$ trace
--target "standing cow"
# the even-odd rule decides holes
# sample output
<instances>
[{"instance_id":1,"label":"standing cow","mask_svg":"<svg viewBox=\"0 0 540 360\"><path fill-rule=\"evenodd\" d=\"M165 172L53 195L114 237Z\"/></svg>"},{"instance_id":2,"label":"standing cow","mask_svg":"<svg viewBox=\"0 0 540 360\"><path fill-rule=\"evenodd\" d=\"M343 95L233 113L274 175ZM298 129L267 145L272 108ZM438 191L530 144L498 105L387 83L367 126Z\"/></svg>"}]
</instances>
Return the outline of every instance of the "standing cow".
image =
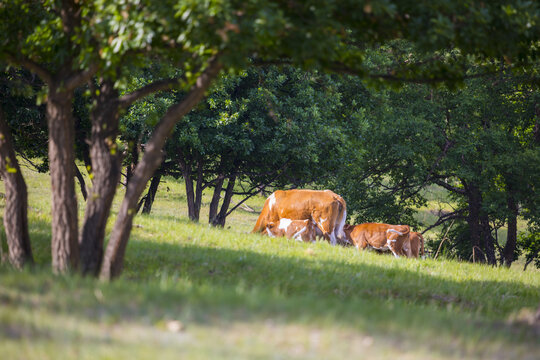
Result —
<instances>
[{"instance_id":1,"label":"standing cow","mask_svg":"<svg viewBox=\"0 0 540 360\"><path fill-rule=\"evenodd\" d=\"M364 249L368 247L382 251L391 251L396 258L402 255L408 256L402 247L409 238L410 229L408 225L394 225L379 223L363 223L365 224L353 225L346 225L344 229L346 235L351 243L359 249Z\"/></svg>"},{"instance_id":2,"label":"standing cow","mask_svg":"<svg viewBox=\"0 0 540 360\"><path fill-rule=\"evenodd\" d=\"M335 246L338 242L347 242L343 229L346 217L346 204L342 197L329 190L320 191L316 190L296 190L278 190L271 194L267 199L252 232L255 233L260 233L264 232L269 224L278 223L281 219L300 220L311 220L321 232L323 237Z\"/></svg>"}]
</instances>

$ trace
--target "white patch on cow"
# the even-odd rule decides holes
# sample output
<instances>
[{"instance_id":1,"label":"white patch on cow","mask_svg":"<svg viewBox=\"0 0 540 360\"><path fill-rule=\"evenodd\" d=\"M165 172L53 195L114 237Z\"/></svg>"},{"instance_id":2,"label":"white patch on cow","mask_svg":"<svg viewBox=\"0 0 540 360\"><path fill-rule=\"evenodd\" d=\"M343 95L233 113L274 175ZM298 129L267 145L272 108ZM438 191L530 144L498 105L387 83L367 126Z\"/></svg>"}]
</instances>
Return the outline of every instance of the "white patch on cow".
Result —
<instances>
[{"instance_id":1,"label":"white patch on cow","mask_svg":"<svg viewBox=\"0 0 540 360\"><path fill-rule=\"evenodd\" d=\"M291 219L283 218L281 219L280 220L279 227L277 228L284 230L285 230L289 227L292 222L292 220Z\"/></svg>"},{"instance_id":2,"label":"white patch on cow","mask_svg":"<svg viewBox=\"0 0 540 360\"><path fill-rule=\"evenodd\" d=\"M269 199L269 210L271 210L273 206L276 202L275 193L272 193L268 199Z\"/></svg>"},{"instance_id":3,"label":"white patch on cow","mask_svg":"<svg viewBox=\"0 0 540 360\"><path fill-rule=\"evenodd\" d=\"M320 221L321 226L323 223L327 221L327 218L323 218L325 219L321 218Z\"/></svg>"},{"instance_id":4,"label":"white patch on cow","mask_svg":"<svg viewBox=\"0 0 540 360\"><path fill-rule=\"evenodd\" d=\"M392 232L398 234L398 235L402 235L404 234L394 229L388 229L387 232L388 234L388 232Z\"/></svg>"}]
</instances>

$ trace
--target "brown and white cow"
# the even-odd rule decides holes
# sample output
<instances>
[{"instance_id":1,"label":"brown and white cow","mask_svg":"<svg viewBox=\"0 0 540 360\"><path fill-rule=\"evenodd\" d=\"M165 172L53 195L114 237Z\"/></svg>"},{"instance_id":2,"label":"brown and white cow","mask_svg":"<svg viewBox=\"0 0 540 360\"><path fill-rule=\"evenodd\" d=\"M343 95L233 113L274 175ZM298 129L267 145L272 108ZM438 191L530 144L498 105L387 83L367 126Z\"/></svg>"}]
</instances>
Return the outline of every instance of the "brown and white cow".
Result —
<instances>
[{"instance_id":1,"label":"brown and white cow","mask_svg":"<svg viewBox=\"0 0 540 360\"><path fill-rule=\"evenodd\" d=\"M280 219L301 220L311 220L321 232L323 237L333 245L337 244L338 241L343 242L347 242L343 229L346 217L346 204L342 197L329 190L320 191L318 190L296 190L278 190L271 194L266 200L260 215L252 231L254 233L266 231L267 226L272 223L279 223Z\"/></svg>"},{"instance_id":2,"label":"brown and white cow","mask_svg":"<svg viewBox=\"0 0 540 360\"><path fill-rule=\"evenodd\" d=\"M280 236L294 239L298 241L309 242L314 242L317 236L322 236L322 232L317 228L313 221L309 220L294 220L283 218L277 223L269 223L266 227L265 233L271 237L278 237Z\"/></svg>"},{"instance_id":3,"label":"brown and white cow","mask_svg":"<svg viewBox=\"0 0 540 360\"><path fill-rule=\"evenodd\" d=\"M410 232L409 239L405 241L403 245L403 249L405 253L406 253L408 257L414 257L418 259L419 255L423 257L425 252L424 251L424 239L421 233L415 232Z\"/></svg>"},{"instance_id":4,"label":"brown and white cow","mask_svg":"<svg viewBox=\"0 0 540 360\"><path fill-rule=\"evenodd\" d=\"M409 238L410 229L408 225L394 225L379 223L365 223L357 225L346 225L344 229L346 235L351 243L359 249L371 248L382 251L391 251L395 257L399 257L401 255L407 255L403 249L403 245Z\"/></svg>"}]
</instances>

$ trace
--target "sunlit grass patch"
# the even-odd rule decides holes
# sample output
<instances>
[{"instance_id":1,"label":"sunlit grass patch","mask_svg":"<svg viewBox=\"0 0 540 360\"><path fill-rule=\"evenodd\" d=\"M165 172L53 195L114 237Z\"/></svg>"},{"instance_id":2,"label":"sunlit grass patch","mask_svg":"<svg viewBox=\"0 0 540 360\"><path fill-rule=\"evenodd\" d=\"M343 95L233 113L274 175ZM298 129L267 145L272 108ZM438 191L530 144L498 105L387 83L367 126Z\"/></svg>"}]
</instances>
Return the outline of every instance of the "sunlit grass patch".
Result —
<instances>
[{"instance_id":1,"label":"sunlit grass patch","mask_svg":"<svg viewBox=\"0 0 540 360\"><path fill-rule=\"evenodd\" d=\"M196 224L188 220L182 184L171 178L165 178L151 215L136 216L122 277L110 284L76 275L55 276L50 273L50 218L47 174L25 173L30 189L30 229L37 267L17 273L5 265L0 266L0 348L4 357L11 359L92 359L100 358L219 359L341 359L349 357L387 359L490 359L494 358L535 359L540 351L538 328L526 321L540 303L540 273L533 271L522 272L517 268L507 269L447 260L399 259L353 248L333 247L324 241L308 244L285 239L248 234L259 214L249 212L237 213L229 219L225 230L208 226L204 217ZM265 198L259 197L251 200L250 206L260 210ZM123 193L119 193L115 203L117 207Z\"/></svg>"}]
</instances>

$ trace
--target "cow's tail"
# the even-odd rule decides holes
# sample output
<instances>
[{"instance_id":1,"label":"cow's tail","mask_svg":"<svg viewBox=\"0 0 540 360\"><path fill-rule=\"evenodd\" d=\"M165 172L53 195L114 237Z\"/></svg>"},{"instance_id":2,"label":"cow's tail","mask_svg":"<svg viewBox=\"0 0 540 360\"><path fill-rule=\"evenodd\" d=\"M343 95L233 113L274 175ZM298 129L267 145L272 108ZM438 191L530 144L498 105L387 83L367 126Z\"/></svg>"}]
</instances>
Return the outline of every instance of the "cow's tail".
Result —
<instances>
[{"instance_id":1,"label":"cow's tail","mask_svg":"<svg viewBox=\"0 0 540 360\"><path fill-rule=\"evenodd\" d=\"M348 240L346 235L344 231L345 224L347 215L346 208L343 208L343 214L342 218L338 221L338 224L336 230L336 237L339 239L344 243L350 243Z\"/></svg>"}]
</instances>

